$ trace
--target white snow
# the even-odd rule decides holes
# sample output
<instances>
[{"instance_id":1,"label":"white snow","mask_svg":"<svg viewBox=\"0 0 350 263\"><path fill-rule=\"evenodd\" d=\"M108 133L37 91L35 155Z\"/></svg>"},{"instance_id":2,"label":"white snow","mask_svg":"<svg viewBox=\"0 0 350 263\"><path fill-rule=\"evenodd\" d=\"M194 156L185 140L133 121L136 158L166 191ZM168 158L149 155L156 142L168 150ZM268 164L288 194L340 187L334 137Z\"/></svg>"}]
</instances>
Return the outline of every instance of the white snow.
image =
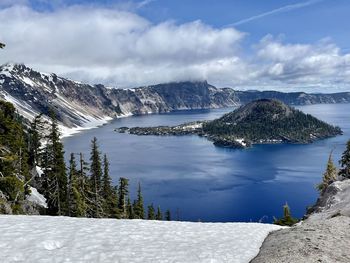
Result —
<instances>
[{"instance_id":1,"label":"white snow","mask_svg":"<svg viewBox=\"0 0 350 263\"><path fill-rule=\"evenodd\" d=\"M144 263L151 262L194 262L248 262L256 256L263 241L269 232L280 228L279 226L259 223L200 223L133 220L97 219L39 216L8 216L2 215L0 219L0 262L6 263L15 262L39 263L44 262L101 262L105 263L114 262L124 263L140 262Z\"/></svg>"},{"instance_id":2,"label":"white snow","mask_svg":"<svg viewBox=\"0 0 350 263\"><path fill-rule=\"evenodd\" d=\"M91 116L85 116L86 120L87 119L89 120L82 125L84 126L79 126L72 128L67 127L61 124L59 124L59 127L61 135L62 138L71 136L80 132L84 130L86 130L99 127L100 126L105 124L113 119L112 117L106 116L103 117L99 119L94 118Z\"/></svg>"},{"instance_id":3,"label":"white snow","mask_svg":"<svg viewBox=\"0 0 350 263\"><path fill-rule=\"evenodd\" d=\"M246 146L246 143L245 143L243 138L239 138L234 140L244 146Z\"/></svg>"},{"instance_id":4,"label":"white snow","mask_svg":"<svg viewBox=\"0 0 350 263\"><path fill-rule=\"evenodd\" d=\"M30 78L26 77L22 77L22 79L21 77L22 81L29 85L29 86L34 87L35 85L35 84Z\"/></svg>"},{"instance_id":5,"label":"white snow","mask_svg":"<svg viewBox=\"0 0 350 263\"><path fill-rule=\"evenodd\" d=\"M37 166L36 165L36 170L38 177L41 177L43 174L44 173L41 167Z\"/></svg>"},{"instance_id":6,"label":"white snow","mask_svg":"<svg viewBox=\"0 0 350 263\"><path fill-rule=\"evenodd\" d=\"M45 208L47 208L47 204L46 199L43 195L38 192L36 188L32 187L30 187L31 194L26 198L27 200Z\"/></svg>"}]
</instances>

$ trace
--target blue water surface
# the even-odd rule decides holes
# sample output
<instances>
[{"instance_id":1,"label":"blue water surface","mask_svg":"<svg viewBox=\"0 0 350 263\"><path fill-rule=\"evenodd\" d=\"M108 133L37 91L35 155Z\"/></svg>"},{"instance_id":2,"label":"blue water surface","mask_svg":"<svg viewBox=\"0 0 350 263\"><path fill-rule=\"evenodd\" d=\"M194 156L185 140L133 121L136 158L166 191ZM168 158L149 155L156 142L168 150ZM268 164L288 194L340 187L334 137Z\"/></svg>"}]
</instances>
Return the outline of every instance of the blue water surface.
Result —
<instances>
[{"instance_id":1,"label":"blue water surface","mask_svg":"<svg viewBox=\"0 0 350 263\"><path fill-rule=\"evenodd\" d=\"M111 164L110 171L115 184L120 176L130 178L130 187L131 197L135 198L137 182L141 182L145 203L159 205L163 210L170 209L174 219L209 222L253 221L272 222L274 216L281 216L283 203L288 202L294 216L301 217L305 212L306 207L314 203L318 196L315 186L321 179L330 152L334 149L334 160L338 160L345 147L346 142L350 137L350 104L323 104L297 107L301 110L342 128L344 135L320 141L307 145L261 145L245 150L238 150L216 147L204 138L196 136L167 136L163 137L153 136L139 136L115 133L113 128L125 126L131 127L138 126L174 125L197 120L214 119L234 109L232 108L205 110L179 111L170 113L128 117L114 120L104 126L86 131L64 139L66 155L72 152L83 152L86 158L89 159L90 141L95 135L98 139L101 151L108 155Z\"/></svg>"}]
</instances>

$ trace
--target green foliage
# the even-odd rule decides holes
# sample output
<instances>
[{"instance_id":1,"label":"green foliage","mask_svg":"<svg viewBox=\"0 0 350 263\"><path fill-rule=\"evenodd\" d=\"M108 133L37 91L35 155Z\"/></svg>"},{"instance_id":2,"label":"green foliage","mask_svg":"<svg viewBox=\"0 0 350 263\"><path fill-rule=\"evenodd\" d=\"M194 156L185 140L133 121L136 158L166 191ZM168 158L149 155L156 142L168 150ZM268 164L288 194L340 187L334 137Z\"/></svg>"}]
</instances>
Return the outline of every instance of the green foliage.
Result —
<instances>
[{"instance_id":1,"label":"green foliage","mask_svg":"<svg viewBox=\"0 0 350 263\"><path fill-rule=\"evenodd\" d=\"M171 221L171 214L170 210L166 210L165 216L165 220L167 221Z\"/></svg>"},{"instance_id":2,"label":"green foliage","mask_svg":"<svg viewBox=\"0 0 350 263\"><path fill-rule=\"evenodd\" d=\"M91 149L90 162L91 160L90 171L91 174L90 179L90 183L92 191L92 198L94 201L92 204L93 217L103 217L103 201L101 195L102 173L102 167L100 153L98 148L97 139L98 138L94 137L91 143Z\"/></svg>"},{"instance_id":3,"label":"green foliage","mask_svg":"<svg viewBox=\"0 0 350 263\"><path fill-rule=\"evenodd\" d=\"M18 115L16 114L14 106L10 103L6 102L0 100L0 173L4 176L16 176L20 178L27 179L29 176L28 158L26 134L25 133L24 128Z\"/></svg>"},{"instance_id":4,"label":"green foliage","mask_svg":"<svg viewBox=\"0 0 350 263\"><path fill-rule=\"evenodd\" d=\"M54 112L51 112L50 116L51 118L51 126L49 135L47 137L47 142L45 150L45 159L44 163L45 177L45 181L43 187L44 194L47 200L48 204L48 213L51 215L63 215L67 214L67 179L64 155L63 145L60 139L60 135L57 122L56 116Z\"/></svg>"},{"instance_id":5,"label":"green foliage","mask_svg":"<svg viewBox=\"0 0 350 263\"><path fill-rule=\"evenodd\" d=\"M341 134L341 129L328 124L310 115L289 107L281 102L274 100L261 100L250 103L243 107L225 115L218 119L203 124L203 131L211 135L229 139L229 137L242 138L246 139L251 142L256 143L272 140L272 139L290 142L306 143L311 142L316 138L323 138L336 135Z\"/></svg>"},{"instance_id":6,"label":"green foliage","mask_svg":"<svg viewBox=\"0 0 350 263\"><path fill-rule=\"evenodd\" d=\"M135 215L134 213L133 206L131 204L130 199L128 196L127 203L127 213L126 218L131 219L135 219Z\"/></svg>"},{"instance_id":7,"label":"green foliage","mask_svg":"<svg viewBox=\"0 0 350 263\"><path fill-rule=\"evenodd\" d=\"M28 127L22 124L22 120L16 112L12 104L0 100L0 190L4 195L0 200L0 213L24 213L22 202L25 196L30 194L29 185L35 186L47 199L48 208L40 211L50 215L66 215L74 217L90 217L131 218L144 219L145 215L140 183L137 190L137 199L131 204L128 187L129 183L128 179L122 177L119 181L119 186L113 186L109 171L109 161L105 154L102 163L96 137L92 140L91 149L90 165L84 161L82 153L80 153L79 169L74 155L72 152L69 162L68 170L66 170L63 145L61 141L55 112L50 112L50 122L44 121L41 115L37 116ZM40 166L44 172L40 177L36 177L29 173L29 170L34 171L36 166ZM151 217L155 219L154 207ZM162 217L159 210L157 217Z\"/></svg>"},{"instance_id":8,"label":"green foliage","mask_svg":"<svg viewBox=\"0 0 350 263\"><path fill-rule=\"evenodd\" d=\"M350 179L350 139L347 143L346 149L343 153L341 159L339 163L340 163L341 167L339 171L339 175L345 178L346 178Z\"/></svg>"},{"instance_id":9,"label":"green foliage","mask_svg":"<svg viewBox=\"0 0 350 263\"><path fill-rule=\"evenodd\" d=\"M163 220L163 216L159 205L157 209L156 220Z\"/></svg>"},{"instance_id":10,"label":"green foliage","mask_svg":"<svg viewBox=\"0 0 350 263\"><path fill-rule=\"evenodd\" d=\"M28 145L29 149L29 163L32 165L41 165L42 156L43 152L42 145L42 141L44 138L44 132L45 126L47 122L43 120L42 115L41 113L40 115L36 116L30 125L30 128L28 133L29 135L29 141Z\"/></svg>"},{"instance_id":11,"label":"green foliage","mask_svg":"<svg viewBox=\"0 0 350 263\"><path fill-rule=\"evenodd\" d=\"M155 220L156 218L155 214L155 210L153 204L152 204L148 206L148 215L147 219L150 220Z\"/></svg>"},{"instance_id":12,"label":"green foliage","mask_svg":"<svg viewBox=\"0 0 350 263\"><path fill-rule=\"evenodd\" d=\"M322 192L326 189L328 185L337 180L337 169L333 162L332 157L332 152L329 156L327 165L326 170L323 175L323 179L321 183L318 186L317 184L317 189L321 192Z\"/></svg>"},{"instance_id":13,"label":"green foliage","mask_svg":"<svg viewBox=\"0 0 350 263\"><path fill-rule=\"evenodd\" d=\"M118 210L119 208L121 218L127 218L128 216L128 207L127 200L129 192L128 190L129 180L125 178L121 177L119 180L118 199Z\"/></svg>"},{"instance_id":14,"label":"green foliage","mask_svg":"<svg viewBox=\"0 0 350 263\"><path fill-rule=\"evenodd\" d=\"M1 178L0 179L0 191L1 191L7 196L9 201L16 201L22 194L23 196L24 189L23 182L14 176L9 176Z\"/></svg>"},{"instance_id":15,"label":"green foliage","mask_svg":"<svg viewBox=\"0 0 350 263\"><path fill-rule=\"evenodd\" d=\"M292 217L290 209L287 203L283 206L283 217L279 219L274 218L274 222L273 223L277 225L286 226L291 226L299 222L299 220L295 218Z\"/></svg>"},{"instance_id":16,"label":"green foliage","mask_svg":"<svg viewBox=\"0 0 350 263\"><path fill-rule=\"evenodd\" d=\"M109 162L106 154L104 155L103 164L104 170L103 174L102 183L102 191L103 205L103 209L105 217L118 218L119 218L118 201L118 197L117 190L112 186L112 182L111 178L109 174Z\"/></svg>"},{"instance_id":17,"label":"green foliage","mask_svg":"<svg viewBox=\"0 0 350 263\"><path fill-rule=\"evenodd\" d=\"M76 165L75 158L73 153L71 153L71 157L69 163L69 168L68 187L67 192L68 190L68 216L77 217L82 217L86 215L86 205L84 197L84 192L81 190L79 180L79 173L77 170Z\"/></svg>"},{"instance_id":18,"label":"green foliage","mask_svg":"<svg viewBox=\"0 0 350 263\"><path fill-rule=\"evenodd\" d=\"M137 199L134 204L134 208L135 218L140 219L144 219L144 210L143 197L141 191L141 185L139 182L137 194Z\"/></svg>"}]
</instances>

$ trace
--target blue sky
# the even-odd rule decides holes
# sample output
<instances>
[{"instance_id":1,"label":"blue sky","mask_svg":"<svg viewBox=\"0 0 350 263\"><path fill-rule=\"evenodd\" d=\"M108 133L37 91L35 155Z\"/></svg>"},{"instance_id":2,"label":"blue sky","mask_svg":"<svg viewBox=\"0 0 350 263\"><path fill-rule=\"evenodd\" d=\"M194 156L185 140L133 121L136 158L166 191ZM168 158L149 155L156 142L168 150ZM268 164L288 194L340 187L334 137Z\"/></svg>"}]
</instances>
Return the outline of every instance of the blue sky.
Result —
<instances>
[{"instance_id":1,"label":"blue sky","mask_svg":"<svg viewBox=\"0 0 350 263\"><path fill-rule=\"evenodd\" d=\"M350 44L348 39L350 19L350 0L319 0L314 1L292 0L198 0L150 0L148 1L135 1L135 3L145 3L141 8L136 9L137 13L155 23L162 22L171 19L179 23L184 23L196 20L200 20L207 24L220 28L225 27L239 21L285 7L297 5L303 3L311 2L310 4L303 7L282 11L236 26L237 29L249 33L249 38L253 43L260 39L265 35L269 34L278 35L283 34L288 41L303 43L314 42L326 37L331 37L342 49L350 49ZM53 6L76 5L119 6L126 6L129 1L117 0L84 0L54 1L32 0L30 2L33 7L39 10L52 10Z\"/></svg>"},{"instance_id":2,"label":"blue sky","mask_svg":"<svg viewBox=\"0 0 350 263\"><path fill-rule=\"evenodd\" d=\"M8 46L8 52L0 61L12 60L25 63L45 71L55 71L66 76L89 82L99 82L114 86L127 86L193 79L206 79L219 86L234 86L242 88L279 89L306 89L321 90L328 89L347 90L350 82L350 45L349 41L350 7L349 0L225 0L218 1L210 0L193 1L189 0L151 0L139 1L109 0L1 0L0 20L15 17L9 25L0 27L0 39L4 39ZM60 52L45 47L58 43L50 41L49 37L55 29L55 23L63 19L67 22L65 27L58 25L57 33L63 41L59 45ZM6 34L6 30L18 32L31 40L22 48L23 52L18 53L17 42L13 35ZM91 45L80 49L76 47L79 41L86 40L92 35L98 35ZM35 48L38 44L39 37L43 46L41 50L46 57L42 58ZM31 32L43 33L35 38ZM63 59L60 54L66 54L67 60ZM25 30L19 27L20 23L25 25ZM86 29L87 24L91 25L90 29Z\"/></svg>"}]
</instances>

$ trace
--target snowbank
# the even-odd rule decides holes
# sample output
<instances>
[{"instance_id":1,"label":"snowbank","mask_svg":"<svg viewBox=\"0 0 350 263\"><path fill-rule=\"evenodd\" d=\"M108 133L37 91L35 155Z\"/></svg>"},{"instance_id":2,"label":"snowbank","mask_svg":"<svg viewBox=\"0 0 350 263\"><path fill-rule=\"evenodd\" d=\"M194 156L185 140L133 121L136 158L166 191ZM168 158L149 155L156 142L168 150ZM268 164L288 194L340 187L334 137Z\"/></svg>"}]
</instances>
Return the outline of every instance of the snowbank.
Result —
<instances>
[{"instance_id":1,"label":"snowbank","mask_svg":"<svg viewBox=\"0 0 350 263\"><path fill-rule=\"evenodd\" d=\"M38 192L36 188L32 187L30 187L30 191L31 191L30 195L26 198L27 200L45 208L47 208L47 204L46 199L43 195Z\"/></svg>"},{"instance_id":2,"label":"snowbank","mask_svg":"<svg viewBox=\"0 0 350 263\"><path fill-rule=\"evenodd\" d=\"M256 256L263 241L269 232L280 228L279 226L266 224L252 223L207 223L169 222L137 220L92 219L80 218L33 216L0 216L0 262L84 262L123 262L127 263L134 262L231 262L248 262Z\"/></svg>"}]
</instances>

